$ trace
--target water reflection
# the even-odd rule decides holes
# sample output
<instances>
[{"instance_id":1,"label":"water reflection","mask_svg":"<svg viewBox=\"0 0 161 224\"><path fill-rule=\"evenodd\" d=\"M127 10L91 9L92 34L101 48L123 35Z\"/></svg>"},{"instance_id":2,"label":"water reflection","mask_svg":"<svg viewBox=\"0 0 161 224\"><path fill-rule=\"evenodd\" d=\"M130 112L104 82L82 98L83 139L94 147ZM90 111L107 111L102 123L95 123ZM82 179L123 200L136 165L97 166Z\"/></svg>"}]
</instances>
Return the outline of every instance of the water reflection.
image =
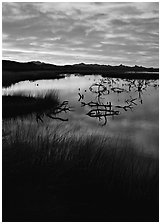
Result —
<instances>
[{"instance_id":1,"label":"water reflection","mask_svg":"<svg viewBox=\"0 0 161 224\"><path fill-rule=\"evenodd\" d=\"M109 136L116 136L120 135L125 138L131 138L135 144L142 145L149 152L158 153L159 143L159 125L158 123L159 117L158 113L159 109L159 98L158 89L159 87L158 80L137 80L109 78L103 78L100 76L73 76L75 75L59 80L40 80L33 82L26 81L15 84L8 88L3 89L3 95L13 95L18 93L35 96L45 95L47 91L55 89L58 91L61 102L69 102L62 105L62 109L58 109L56 114L48 113L42 114L37 117L38 122L47 122L47 119L61 121L68 121L71 125L80 123L82 127L85 126L92 130L99 129L100 132L104 132Z\"/></svg>"},{"instance_id":2,"label":"water reflection","mask_svg":"<svg viewBox=\"0 0 161 224\"><path fill-rule=\"evenodd\" d=\"M107 117L112 116L112 119L113 118L121 113L121 108L125 111L130 110L128 109L133 110L134 106L138 106L137 105L136 101L141 102L139 103L143 104L143 98L142 100L143 91L147 91L148 86L152 86L156 88L160 87L159 86L156 82L158 81L154 80L133 80L123 79L125 80L117 79L108 78L104 79L100 79L99 82L93 83L89 88L90 92L97 95L95 96L96 101L87 101L89 102L82 101L84 98L84 94L78 93L79 97L78 101L81 102L81 106L87 106L91 108L93 108L85 114L92 118L98 118L98 122L102 122L103 118L104 120L103 126L107 124ZM106 97L105 99L101 96L106 96L110 94L110 93L114 93L118 95L122 93L125 93L129 95L129 98L125 99L124 102L126 104L120 104L115 105L110 101L105 102ZM130 94L132 91L138 93L137 97L133 98ZM122 88L124 86L127 88ZM80 87L79 90L80 92Z\"/></svg>"}]
</instances>

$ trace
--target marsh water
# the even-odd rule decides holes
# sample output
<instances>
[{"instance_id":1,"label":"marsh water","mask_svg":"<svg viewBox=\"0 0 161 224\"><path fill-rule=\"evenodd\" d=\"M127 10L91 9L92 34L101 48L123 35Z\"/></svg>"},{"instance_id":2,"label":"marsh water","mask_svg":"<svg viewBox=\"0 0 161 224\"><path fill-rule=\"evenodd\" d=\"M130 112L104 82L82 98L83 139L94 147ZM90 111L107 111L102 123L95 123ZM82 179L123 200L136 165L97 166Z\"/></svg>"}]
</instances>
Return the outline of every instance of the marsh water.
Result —
<instances>
[{"instance_id":1,"label":"marsh water","mask_svg":"<svg viewBox=\"0 0 161 224\"><path fill-rule=\"evenodd\" d=\"M74 127L77 132L84 130L88 130L88 132L97 132L113 137L126 139L130 139L139 150L143 150L145 153L158 156L159 144L159 80L145 80L110 78L104 78L100 75L81 76L77 75L67 75L66 78L49 80L25 81L14 84L9 87L3 89L3 95L14 95L18 94L30 96L44 96L48 93L52 93L52 91L56 91L58 95L60 102L66 101L70 110L62 111L58 116L60 119L54 121L58 123L63 122L64 128L67 124L70 127ZM47 117L43 117L43 123L53 122L53 120L46 116ZM41 125L42 122L38 121Z\"/></svg>"}]
</instances>

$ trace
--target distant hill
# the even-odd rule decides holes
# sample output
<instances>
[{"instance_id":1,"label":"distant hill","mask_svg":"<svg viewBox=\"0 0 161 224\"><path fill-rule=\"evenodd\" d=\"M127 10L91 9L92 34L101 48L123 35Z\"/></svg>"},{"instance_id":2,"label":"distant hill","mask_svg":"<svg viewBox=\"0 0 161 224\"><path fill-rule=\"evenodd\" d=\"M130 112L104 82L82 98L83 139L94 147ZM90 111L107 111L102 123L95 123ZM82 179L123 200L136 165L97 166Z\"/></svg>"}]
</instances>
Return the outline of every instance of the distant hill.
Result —
<instances>
[{"instance_id":1,"label":"distant hill","mask_svg":"<svg viewBox=\"0 0 161 224\"><path fill-rule=\"evenodd\" d=\"M67 72L72 73L96 73L119 72L123 73L128 72L159 72L159 68L154 68L152 67L148 68L140 66L134 65L136 66L127 66L120 64L122 65L116 66L107 65L93 64L87 64L83 63L71 65L58 66L58 65L49 64L38 61L26 62L25 63L12 61L7 60L3 60L2 63L2 70L5 71L33 71L53 70L58 72L69 73Z\"/></svg>"},{"instance_id":2,"label":"distant hill","mask_svg":"<svg viewBox=\"0 0 161 224\"><path fill-rule=\"evenodd\" d=\"M115 66L108 65L90 64L81 63L79 64L59 66L57 65L49 64L38 61L26 62L24 63L6 60L2 60L2 86L8 86L12 84L20 81L29 80L52 79L56 79L63 78L67 74L90 75L102 75L102 77L124 78L131 79L159 79L159 68L147 68L140 66L136 65L132 67L123 65Z\"/></svg>"},{"instance_id":3,"label":"distant hill","mask_svg":"<svg viewBox=\"0 0 161 224\"><path fill-rule=\"evenodd\" d=\"M37 61L23 63L21 62L12 61L8 60L2 60L2 70L7 71L23 71L44 70L51 70L57 66L49 64L48 64Z\"/></svg>"}]
</instances>

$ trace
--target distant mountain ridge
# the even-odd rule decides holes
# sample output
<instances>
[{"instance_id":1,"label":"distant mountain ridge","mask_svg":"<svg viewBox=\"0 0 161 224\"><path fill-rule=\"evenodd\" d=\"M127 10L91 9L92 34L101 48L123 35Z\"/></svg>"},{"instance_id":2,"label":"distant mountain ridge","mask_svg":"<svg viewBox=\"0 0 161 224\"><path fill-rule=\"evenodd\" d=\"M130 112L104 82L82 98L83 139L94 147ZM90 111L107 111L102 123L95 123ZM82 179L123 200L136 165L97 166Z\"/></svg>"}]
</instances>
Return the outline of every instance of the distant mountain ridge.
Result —
<instances>
[{"instance_id":1,"label":"distant mountain ridge","mask_svg":"<svg viewBox=\"0 0 161 224\"><path fill-rule=\"evenodd\" d=\"M138 65L132 66L126 66L121 64L117 66L106 65L94 64L88 64L82 63L70 65L63 65L63 66L51 64L46 63L38 61L24 62L19 62L7 60L2 60L2 70L5 71L25 71L44 70L53 70L59 72L69 73L78 72L78 73L81 72L99 73L103 72L159 72L159 68L154 68L152 67L148 68L141 66L136 66Z\"/></svg>"}]
</instances>

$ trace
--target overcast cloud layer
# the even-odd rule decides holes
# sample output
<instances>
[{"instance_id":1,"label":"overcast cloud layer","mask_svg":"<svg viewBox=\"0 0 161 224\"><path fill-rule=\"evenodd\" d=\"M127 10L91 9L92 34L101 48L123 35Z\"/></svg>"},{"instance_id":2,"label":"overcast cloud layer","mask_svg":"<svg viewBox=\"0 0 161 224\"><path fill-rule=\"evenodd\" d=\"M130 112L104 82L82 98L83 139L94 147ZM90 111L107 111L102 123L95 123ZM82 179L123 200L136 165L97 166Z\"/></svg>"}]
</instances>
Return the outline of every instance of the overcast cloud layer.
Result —
<instances>
[{"instance_id":1,"label":"overcast cloud layer","mask_svg":"<svg viewBox=\"0 0 161 224\"><path fill-rule=\"evenodd\" d=\"M97 3L91 2L73 3L63 2L39 3L26 3L22 2L16 3L7 2L2 4L3 26L2 24L3 38L3 59L7 59L19 61L26 61L37 60L57 64L71 64L83 62L86 63L93 63L117 65L121 64L130 65L142 65L148 67L158 67L159 61L159 3L142 3L138 2L132 3L117 3L101 2Z\"/></svg>"}]
</instances>

